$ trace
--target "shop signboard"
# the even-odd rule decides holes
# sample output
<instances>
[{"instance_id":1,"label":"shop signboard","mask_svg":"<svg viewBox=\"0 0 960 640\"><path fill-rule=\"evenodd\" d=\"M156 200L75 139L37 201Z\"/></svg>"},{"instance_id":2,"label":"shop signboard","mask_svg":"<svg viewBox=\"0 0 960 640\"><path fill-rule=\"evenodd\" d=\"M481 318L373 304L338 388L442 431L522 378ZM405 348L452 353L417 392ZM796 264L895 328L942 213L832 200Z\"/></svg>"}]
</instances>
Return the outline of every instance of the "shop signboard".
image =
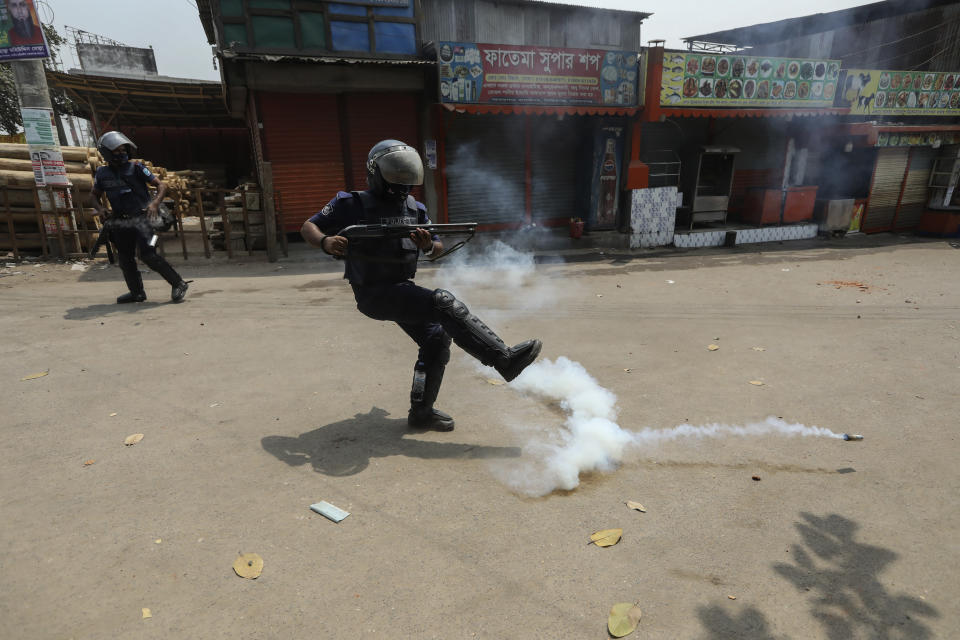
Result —
<instances>
[{"instance_id":1,"label":"shop signboard","mask_svg":"<svg viewBox=\"0 0 960 640\"><path fill-rule=\"evenodd\" d=\"M437 47L441 103L456 103L619 106L630 107L638 105L638 56L636 52L486 44L462 42L438 42Z\"/></svg>"},{"instance_id":2,"label":"shop signboard","mask_svg":"<svg viewBox=\"0 0 960 640\"><path fill-rule=\"evenodd\" d=\"M21 113L25 137L30 153L36 186L57 185L63 186L70 184L67 175L54 121L54 114L52 109L40 108L22 108Z\"/></svg>"},{"instance_id":3,"label":"shop signboard","mask_svg":"<svg viewBox=\"0 0 960 640\"><path fill-rule=\"evenodd\" d=\"M960 132L910 132L882 131L877 134L876 147L902 147L925 146L935 146L960 144Z\"/></svg>"},{"instance_id":4,"label":"shop signboard","mask_svg":"<svg viewBox=\"0 0 960 640\"><path fill-rule=\"evenodd\" d=\"M851 115L960 116L960 72L937 72L849 69L843 71L835 106L849 108Z\"/></svg>"},{"instance_id":5,"label":"shop signboard","mask_svg":"<svg viewBox=\"0 0 960 640\"><path fill-rule=\"evenodd\" d=\"M46 40L38 18L34 0L0 0L0 62L8 62L18 60L47 58L50 54Z\"/></svg>"},{"instance_id":6,"label":"shop signboard","mask_svg":"<svg viewBox=\"0 0 960 640\"><path fill-rule=\"evenodd\" d=\"M765 57L756 57L733 54L693 54L666 51L664 55L660 100L661 106L746 107L776 108L781 107L829 107L833 105L841 64L839 60Z\"/></svg>"},{"instance_id":7,"label":"shop signboard","mask_svg":"<svg viewBox=\"0 0 960 640\"><path fill-rule=\"evenodd\" d=\"M591 205L588 223L592 229L609 229L616 225L619 206L620 180L622 169L622 159L626 128L609 120L602 125L597 127L594 134L593 188L591 190Z\"/></svg>"}]
</instances>

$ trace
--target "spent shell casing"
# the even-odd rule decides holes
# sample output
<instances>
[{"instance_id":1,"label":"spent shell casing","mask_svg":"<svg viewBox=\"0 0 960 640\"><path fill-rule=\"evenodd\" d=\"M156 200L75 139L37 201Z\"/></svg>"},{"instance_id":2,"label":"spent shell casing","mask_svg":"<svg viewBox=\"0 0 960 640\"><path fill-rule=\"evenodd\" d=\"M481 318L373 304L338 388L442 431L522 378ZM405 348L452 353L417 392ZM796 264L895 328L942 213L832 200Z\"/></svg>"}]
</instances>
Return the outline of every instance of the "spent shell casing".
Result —
<instances>
[{"instance_id":1,"label":"spent shell casing","mask_svg":"<svg viewBox=\"0 0 960 640\"><path fill-rule=\"evenodd\" d=\"M859 434L843 434L843 439L846 441L860 441L864 439L864 436Z\"/></svg>"}]
</instances>

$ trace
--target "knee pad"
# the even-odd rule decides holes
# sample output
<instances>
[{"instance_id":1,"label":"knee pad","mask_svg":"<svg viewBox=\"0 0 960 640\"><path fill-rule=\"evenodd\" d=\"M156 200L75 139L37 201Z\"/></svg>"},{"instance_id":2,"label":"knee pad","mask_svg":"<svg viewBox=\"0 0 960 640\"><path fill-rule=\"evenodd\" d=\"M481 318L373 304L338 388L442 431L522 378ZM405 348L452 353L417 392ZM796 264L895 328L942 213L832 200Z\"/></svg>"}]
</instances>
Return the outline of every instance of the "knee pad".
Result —
<instances>
[{"instance_id":1,"label":"knee pad","mask_svg":"<svg viewBox=\"0 0 960 640\"><path fill-rule=\"evenodd\" d=\"M461 321L469 315L469 311L465 304L457 299L453 294L448 291L441 289L435 289L433 296L433 301L435 308L442 313Z\"/></svg>"}]
</instances>

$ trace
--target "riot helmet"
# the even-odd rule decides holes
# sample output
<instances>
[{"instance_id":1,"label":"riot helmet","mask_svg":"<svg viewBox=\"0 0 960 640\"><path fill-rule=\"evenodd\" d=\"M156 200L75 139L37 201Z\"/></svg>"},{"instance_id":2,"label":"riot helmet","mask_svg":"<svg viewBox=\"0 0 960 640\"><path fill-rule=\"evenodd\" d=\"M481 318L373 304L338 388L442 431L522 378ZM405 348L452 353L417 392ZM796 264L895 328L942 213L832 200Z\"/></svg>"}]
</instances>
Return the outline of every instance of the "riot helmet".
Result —
<instances>
[{"instance_id":1,"label":"riot helmet","mask_svg":"<svg viewBox=\"0 0 960 640\"><path fill-rule=\"evenodd\" d=\"M422 161L416 149L400 141L391 139L382 141L371 147L366 165L368 186L373 193L381 198L403 201L409 194L412 187L423 183L423 166Z\"/></svg>"},{"instance_id":2,"label":"riot helmet","mask_svg":"<svg viewBox=\"0 0 960 640\"><path fill-rule=\"evenodd\" d=\"M115 164L122 164L129 160L129 156L131 152L137 149L136 145L122 133L118 131L111 131L104 134L98 139L97 148L103 157L108 163Z\"/></svg>"}]
</instances>

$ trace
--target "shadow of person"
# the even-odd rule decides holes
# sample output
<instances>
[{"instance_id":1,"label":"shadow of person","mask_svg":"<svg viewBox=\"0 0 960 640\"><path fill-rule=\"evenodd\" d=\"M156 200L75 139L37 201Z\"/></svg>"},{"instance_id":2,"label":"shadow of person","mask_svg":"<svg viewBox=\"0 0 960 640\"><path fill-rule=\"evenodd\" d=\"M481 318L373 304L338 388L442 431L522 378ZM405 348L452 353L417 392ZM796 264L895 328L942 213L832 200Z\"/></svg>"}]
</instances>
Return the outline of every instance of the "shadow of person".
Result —
<instances>
[{"instance_id":1,"label":"shadow of person","mask_svg":"<svg viewBox=\"0 0 960 640\"><path fill-rule=\"evenodd\" d=\"M699 607L698 616L708 635L702 636L706 640L778 640L770 630L765 616L758 610L752 607L748 608L735 617L717 605L710 607Z\"/></svg>"},{"instance_id":2,"label":"shadow of person","mask_svg":"<svg viewBox=\"0 0 960 640\"><path fill-rule=\"evenodd\" d=\"M877 640L923 640L932 638L932 632L918 618L922 616L936 618L940 615L931 605L917 598L889 593L878 577L898 556L893 551L861 543L854 540L858 527L855 522L836 514L820 517L802 512L803 521L796 524L805 545L792 545L791 554L795 564L777 563L773 569L791 581L798 590L811 592L812 615L819 620L831 640L867 637Z\"/></svg>"},{"instance_id":3,"label":"shadow of person","mask_svg":"<svg viewBox=\"0 0 960 640\"><path fill-rule=\"evenodd\" d=\"M69 320L82 320L106 316L115 313L125 313L129 314L161 306L161 302L147 300L139 303L125 304L109 303L89 305L85 307L76 307L68 309L64 315L64 319Z\"/></svg>"},{"instance_id":4,"label":"shadow of person","mask_svg":"<svg viewBox=\"0 0 960 640\"><path fill-rule=\"evenodd\" d=\"M349 476L363 471L369 464L371 458L398 455L423 459L458 458L467 459L520 457L521 450L517 447L482 446L463 443L425 441L404 437L410 433L405 417L401 419L388 418L389 412L373 406L368 413L362 414L309 431L298 436L272 435L261 439L262 448L290 466L312 465L315 471L332 476Z\"/></svg>"}]
</instances>

